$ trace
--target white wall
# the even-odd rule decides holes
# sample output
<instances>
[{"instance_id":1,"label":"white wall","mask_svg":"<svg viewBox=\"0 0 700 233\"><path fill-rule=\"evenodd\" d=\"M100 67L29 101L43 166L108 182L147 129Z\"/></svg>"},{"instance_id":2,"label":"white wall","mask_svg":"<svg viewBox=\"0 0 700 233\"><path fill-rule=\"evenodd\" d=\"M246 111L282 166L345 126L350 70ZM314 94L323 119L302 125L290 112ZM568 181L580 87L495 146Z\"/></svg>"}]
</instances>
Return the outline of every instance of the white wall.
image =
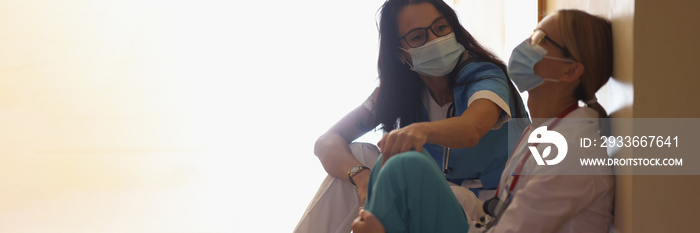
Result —
<instances>
[{"instance_id":1,"label":"white wall","mask_svg":"<svg viewBox=\"0 0 700 233\"><path fill-rule=\"evenodd\" d=\"M152 1L74 0L58 1L0 1L0 171L0 232L246 232L285 232L293 228L325 173L312 152L314 140L345 113L361 103L376 85L376 37L375 14L381 1L342 3L322 1L251 1L244 3L225 1Z\"/></svg>"}]
</instances>

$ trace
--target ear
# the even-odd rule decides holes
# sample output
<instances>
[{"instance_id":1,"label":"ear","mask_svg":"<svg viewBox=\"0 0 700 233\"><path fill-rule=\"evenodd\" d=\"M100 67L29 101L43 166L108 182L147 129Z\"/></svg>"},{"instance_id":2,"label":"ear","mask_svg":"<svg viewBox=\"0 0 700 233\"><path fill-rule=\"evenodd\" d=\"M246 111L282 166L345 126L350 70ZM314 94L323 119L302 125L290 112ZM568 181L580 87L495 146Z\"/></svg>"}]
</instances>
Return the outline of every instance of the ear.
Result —
<instances>
[{"instance_id":1,"label":"ear","mask_svg":"<svg viewBox=\"0 0 700 233\"><path fill-rule=\"evenodd\" d=\"M569 64L564 76L560 79L560 81L565 82L574 82L578 80L580 78L584 71L584 67L582 63L578 62L570 64Z\"/></svg>"}]
</instances>

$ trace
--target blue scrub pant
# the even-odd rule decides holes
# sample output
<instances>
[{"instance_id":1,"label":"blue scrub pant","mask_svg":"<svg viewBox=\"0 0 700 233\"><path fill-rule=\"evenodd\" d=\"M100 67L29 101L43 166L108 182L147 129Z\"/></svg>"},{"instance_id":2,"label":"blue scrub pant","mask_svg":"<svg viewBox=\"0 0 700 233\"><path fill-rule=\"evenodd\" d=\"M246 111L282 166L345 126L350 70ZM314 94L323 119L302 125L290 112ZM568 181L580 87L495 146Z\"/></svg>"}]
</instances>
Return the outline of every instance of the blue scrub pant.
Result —
<instances>
[{"instance_id":1,"label":"blue scrub pant","mask_svg":"<svg viewBox=\"0 0 700 233\"><path fill-rule=\"evenodd\" d=\"M368 194L364 208L374 214L384 226L387 233L408 232L452 232L467 233L469 226L465 214L440 170L430 155L424 149L423 153L412 151L399 154L391 158L382 166L380 157L373 169L370 178L368 189Z\"/></svg>"}]
</instances>

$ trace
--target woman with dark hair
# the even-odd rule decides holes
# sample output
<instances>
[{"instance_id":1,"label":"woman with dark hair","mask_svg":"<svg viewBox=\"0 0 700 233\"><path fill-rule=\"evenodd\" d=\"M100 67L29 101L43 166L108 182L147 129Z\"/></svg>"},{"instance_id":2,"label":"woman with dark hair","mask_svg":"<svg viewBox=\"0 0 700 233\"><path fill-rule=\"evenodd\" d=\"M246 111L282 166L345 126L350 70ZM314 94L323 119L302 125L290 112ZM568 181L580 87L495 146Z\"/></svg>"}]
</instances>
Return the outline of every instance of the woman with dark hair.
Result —
<instances>
[{"instance_id":1,"label":"woman with dark hair","mask_svg":"<svg viewBox=\"0 0 700 233\"><path fill-rule=\"evenodd\" d=\"M329 175L307 209L295 232L347 232L359 206L365 202L370 172L380 153L374 145L350 143L357 138L380 125L385 134L378 144L381 149L383 163L396 155L413 150L428 154L441 169L443 178L449 182L457 200L463 201L470 195L485 198L493 196L508 157L508 141L517 139L529 122L524 106L518 92L506 74L506 65L484 48L461 25L455 12L443 0L387 0L380 10L379 29L380 37L378 66L380 85L363 104L348 114L316 141L315 152ZM508 122L512 118L518 118L523 122ZM473 206L465 206L465 211L473 211Z\"/></svg>"},{"instance_id":2,"label":"woman with dark hair","mask_svg":"<svg viewBox=\"0 0 700 233\"><path fill-rule=\"evenodd\" d=\"M442 178L440 170L425 153L409 152L394 156L382 166L375 166L370 178L367 201L351 228L357 233L434 232L478 232L499 233L523 232L532 233L556 232L607 233L613 219L614 180L611 166L587 166L580 163L581 159L609 159L604 147L583 148L577 145L580 138L597 138L607 130L603 120L608 115L597 101L595 94L609 79L612 74L613 43L611 25L608 20L577 10L560 10L555 14L545 17L531 35L513 50L510 60L508 70L514 82L521 91L528 91L530 95L528 102L533 121L517 144L501 176L497 195L483 203L474 197L468 200L484 212L465 214L449 186ZM557 149L556 156L547 156L553 144Z\"/></svg>"}]
</instances>

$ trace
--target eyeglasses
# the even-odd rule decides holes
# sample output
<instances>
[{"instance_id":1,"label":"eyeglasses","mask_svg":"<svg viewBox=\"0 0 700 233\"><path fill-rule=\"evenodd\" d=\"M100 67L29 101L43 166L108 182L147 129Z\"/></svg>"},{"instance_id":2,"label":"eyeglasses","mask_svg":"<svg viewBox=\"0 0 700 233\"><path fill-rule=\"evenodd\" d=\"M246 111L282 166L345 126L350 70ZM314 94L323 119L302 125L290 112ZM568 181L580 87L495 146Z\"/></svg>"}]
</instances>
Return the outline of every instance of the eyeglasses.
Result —
<instances>
[{"instance_id":1,"label":"eyeglasses","mask_svg":"<svg viewBox=\"0 0 700 233\"><path fill-rule=\"evenodd\" d=\"M453 32L453 29L449 23L449 20L443 17L438 17L429 27L425 28L417 28L410 31L398 40L404 40L411 48L415 48L427 43L428 39L428 29L437 37L441 37Z\"/></svg>"},{"instance_id":2,"label":"eyeglasses","mask_svg":"<svg viewBox=\"0 0 700 233\"><path fill-rule=\"evenodd\" d=\"M530 44L533 48L536 45L540 44L540 43L544 38L562 51L565 57L574 58L566 47L560 45L553 40L549 37L548 37L544 31L538 29L534 31L530 38Z\"/></svg>"}]
</instances>

